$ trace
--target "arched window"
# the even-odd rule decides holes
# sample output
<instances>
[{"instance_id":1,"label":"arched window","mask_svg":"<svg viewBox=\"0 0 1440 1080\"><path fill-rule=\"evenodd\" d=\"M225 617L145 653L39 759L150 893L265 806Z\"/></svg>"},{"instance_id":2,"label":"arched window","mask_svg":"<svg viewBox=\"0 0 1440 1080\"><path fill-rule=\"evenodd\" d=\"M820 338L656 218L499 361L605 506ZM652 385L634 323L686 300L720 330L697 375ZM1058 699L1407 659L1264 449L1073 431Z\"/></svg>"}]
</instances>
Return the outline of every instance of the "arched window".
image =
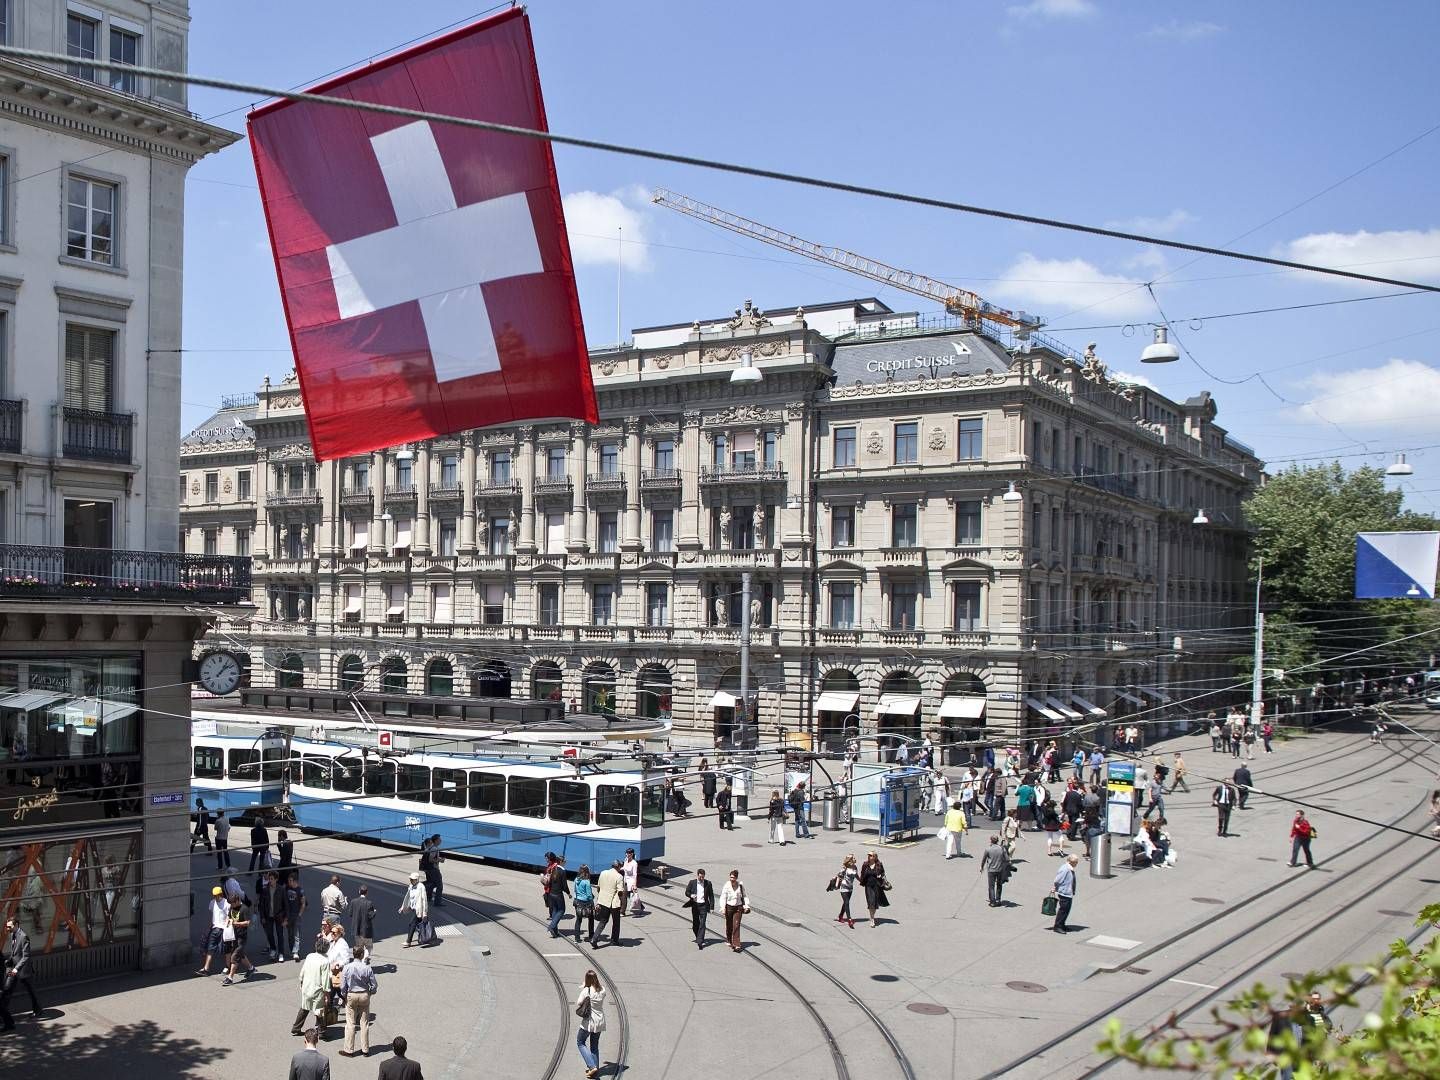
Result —
<instances>
[{"instance_id":1,"label":"arched window","mask_svg":"<svg viewBox=\"0 0 1440 1080\"><path fill-rule=\"evenodd\" d=\"M408 692L408 669L404 660L398 657L389 657L381 663L381 691L385 693L400 694Z\"/></svg>"},{"instance_id":2,"label":"arched window","mask_svg":"<svg viewBox=\"0 0 1440 1080\"><path fill-rule=\"evenodd\" d=\"M663 718L671 716L672 708L672 675L668 668L657 664L651 664L641 668L637 674L636 709L638 715L645 718Z\"/></svg>"},{"instance_id":3,"label":"arched window","mask_svg":"<svg viewBox=\"0 0 1440 1080\"><path fill-rule=\"evenodd\" d=\"M940 732L939 741L945 752L944 762L951 765L974 764L986 736L985 721L987 690L985 683L977 674L961 671L950 676L943 686L939 712Z\"/></svg>"},{"instance_id":4,"label":"arched window","mask_svg":"<svg viewBox=\"0 0 1440 1080\"><path fill-rule=\"evenodd\" d=\"M471 692L473 696L495 698L511 698L511 678L508 666L500 660L488 661L471 673Z\"/></svg>"},{"instance_id":5,"label":"arched window","mask_svg":"<svg viewBox=\"0 0 1440 1080\"><path fill-rule=\"evenodd\" d=\"M817 725L817 737L821 748L833 751L842 749L845 739L858 736L860 719L858 712L860 684L857 676L848 669L832 669L823 677L816 705Z\"/></svg>"},{"instance_id":6,"label":"arched window","mask_svg":"<svg viewBox=\"0 0 1440 1080\"><path fill-rule=\"evenodd\" d=\"M428 696L452 697L454 689L453 667L449 659L437 658L431 661L427 671L426 685Z\"/></svg>"},{"instance_id":7,"label":"arched window","mask_svg":"<svg viewBox=\"0 0 1440 1080\"><path fill-rule=\"evenodd\" d=\"M544 660L536 663L531 670L531 696L538 700L563 701L563 673L559 664L553 661Z\"/></svg>"},{"instance_id":8,"label":"arched window","mask_svg":"<svg viewBox=\"0 0 1440 1080\"><path fill-rule=\"evenodd\" d=\"M339 665L338 684L338 689L343 692L362 689L364 674L364 664L361 658L355 655L349 655L342 658Z\"/></svg>"},{"instance_id":9,"label":"arched window","mask_svg":"<svg viewBox=\"0 0 1440 1080\"><path fill-rule=\"evenodd\" d=\"M304 668L302 656L293 653L283 656L278 664L277 679L277 686L282 689L302 689L304 684Z\"/></svg>"},{"instance_id":10,"label":"arched window","mask_svg":"<svg viewBox=\"0 0 1440 1080\"><path fill-rule=\"evenodd\" d=\"M591 664L585 669L582 680L582 710L588 713L615 713L616 678L614 671L608 664L596 662Z\"/></svg>"},{"instance_id":11,"label":"arched window","mask_svg":"<svg viewBox=\"0 0 1440 1080\"><path fill-rule=\"evenodd\" d=\"M880 748L884 760L893 760L899 746L920 740L920 723L921 685L918 678L910 671L898 670L887 674L881 684L878 711L878 729L881 734L896 736L882 740Z\"/></svg>"}]
</instances>

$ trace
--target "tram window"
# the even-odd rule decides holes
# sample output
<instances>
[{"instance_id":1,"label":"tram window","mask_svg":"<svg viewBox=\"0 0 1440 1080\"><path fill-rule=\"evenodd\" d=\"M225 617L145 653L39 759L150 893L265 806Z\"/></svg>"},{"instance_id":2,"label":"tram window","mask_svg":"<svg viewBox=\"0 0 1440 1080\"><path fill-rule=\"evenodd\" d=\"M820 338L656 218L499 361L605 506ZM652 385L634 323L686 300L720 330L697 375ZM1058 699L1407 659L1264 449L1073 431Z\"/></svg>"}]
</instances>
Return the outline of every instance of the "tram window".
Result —
<instances>
[{"instance_id":1,"label":"tram window","mask_svg":"<svg viewBox=\"0 0 1440 1080\"><path fill-rule=\"evenodd\" d=\"M431 718L434 714L434 707L430 702L422 701L410 702L410 713L411 717L422 718Z\"/></svg>"},{"instance_id":2,"label":"tram window","mask_svg":"<svg viewBox=\"0 0 1440 1080\"><path fill-rule=\"evenodd\" d=\"M240 749L230 749L228 753L228 771L230 779L255 781L259 780L259 764L260 754L258 750Z\"/></svg>"},{"instance_id":3,"label":"tram window","mask_svg":"<svg viewBox=\"0 0 1440 1080\"><path fill-rule=\"evenodd\" d=\"M430 802L430 770L427 766L402 763L397 763L398 775L398 797L403 800L414 802Z\"/></svg>"},{"instance_id":4,"label":"tram window","mask_svg":"<svg viewBox=\"0 0 1440 1080\"><path fill-rule=\"evenodd\" d=\"M457 703L442 703L435 704L435 712L437 717L448 718L458 718L462 716L462 706Z\"/></svg>"},{"instance_id":5,"label":"tram window","mask_svg":"<svg viewBox=\"0 0 1440 1080\"><path fill-rule=\"evenodd\" d=\"M327 756L313 755L305 755L302 760L302 784L308 787L326 790L331 788L330 769L330 763L332 759Z\"/></svg>"},{"instance_id":6,"label":"tram window","mask_svg":"<svg viewBox=\"0 0 1440 1080\"><path fill-rule=\"evenodd\" d=\"M342 757L333 759L332 781L334 790L349 793L357 793L361 792L362 767L360 759L352 757Z\"/></svg>"},{"instance_id":7,"label":"tram window","mask_svg":"<svg viewBox=\"0 0 1440 1080\"><path fill-rule=\"evenodd\" d=\"M588 785L579 782L556 780L550 783L548 819L575 824L589 824L589 801L590 793Z\"/></svg>"},{"instance_id":8,"label":"tram window","mask_svg":"<svg viewBox=\"0 0 1440 1080\"><path fill-rule=\"evenodd\" d=\"M522 710L523 724L538 724L543 723L551 718L551 711L542 707L540 708L530 707Z\"/></svg>"},{"instance_id":9,"label":"tram window","mask_svg":"<svg viewBox=\"0 0 1440 1080\"><path fill-rule=\"evenodd\" d=\"M601 784L597 786L597 804L596 823L600 826L616 828L635 828L639 822L639 789L633 786Z\"/></svg>"},{"instance_id":10,"label":"tram window","mask_svg":"<svg viewBox=\"0 0 1440 1080\"><path fill-rule=\"evenodd\" d=\"M511 776L508 780L508 812L513 815L532 817L544 817L546 809L546 781L542 778Z\"/></svg>"},{"instance_id":11,"label":"tram window","mask_svg":"<svg viewBox=\"0 0 1440 1080\"><path fill-rule=\"evenodd\" d=\"M386 797L395 795L396 782L394 764L388 761L367 762L364 769L364 793L368 796Z\"/></svg>"},{"instance_id":12,"label":"tram window","mask_svg":"<svg viewBox=\"0 0 1440 1080\"><path fill-rule=\"evenodd\" d=\"M224 773L224 765L223 752L217 748L205 747L195 747L193 753L193 777L215 779L222 778Z\"/></svg>"},{"instance_id":13,"label":"tram window","mask_svg":"<svg viewBox=\"0 0 1440 1080\"><path fill-rule=\"evenodd\" d=\"M663 824L664 818L665 790L662 784L645 785L642 818L642 827L657 826Z\"/></svg>"},{"instance_id":14,"label":"tram window","mask_svg":"<svg viewBox=\"0 0 1440 1080\"><path fill-rule=\"evenodd\" d=\"M466 794L467 778L464 770L456 770L435 768L433 774L432 801L438 805L462 808L466 806Z\"/></svg>"},{"instance_id":15,"label":"tram window","mask_svg":"<svg viewBox=\"0 0 1440 1080\"><path fill-rule=\"evenodd\" d=\"M289 754L284 745L263 747L262 779L267 782L279 781L286 766Z\"/></svg>"},{"instance_id":16,"label":"tram window","mask_svg":"<svg viewBox=\"0 0 1440 1080\"><path fill-rule=\"evenodd\" d=\"M400 717L407 717L409 714L409 702L404 700L387 700L383 702L383 714L387 716Z\"/></svg>"},{"instance_id":17,"label":"tram window","mask_svg":"<svg viewBox=\"0 0 1440 1080\"><path fill-rule=\"evenodd\" d=\"M496 813L503 813L505 809L505 777L497 774L478 772L471 772L469 780L469 805L472 810Z\"/></svg>"}]
</instances>

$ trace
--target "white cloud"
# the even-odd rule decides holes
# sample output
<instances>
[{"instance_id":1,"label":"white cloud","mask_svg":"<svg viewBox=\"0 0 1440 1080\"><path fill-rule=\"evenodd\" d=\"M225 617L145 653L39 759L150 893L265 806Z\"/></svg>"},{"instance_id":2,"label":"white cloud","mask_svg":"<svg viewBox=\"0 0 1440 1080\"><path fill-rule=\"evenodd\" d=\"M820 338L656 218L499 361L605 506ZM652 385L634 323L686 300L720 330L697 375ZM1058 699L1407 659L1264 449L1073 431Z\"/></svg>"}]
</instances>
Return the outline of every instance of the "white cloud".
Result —
<instances>
[{"instance_id":1,"label":"white cloud","mask_svg":"<svg viewBox=\"0 0 1440 1080\"><path fill-rule=\"evenodd\" d=\"M1167 23L1154 26L1144 34L1150 38L1180 41L1193 41L1213 36L1224 31L1225 27L1217 23L1200 20L1188 20L1172 19Z\"/></svg>"},{"instance_id":2,"label":"white cloud","mask_svg":"<svg viewBox=\"0 0 1440 1080\"><path fill-rule=\"evenodd\" d=\"M1440 398L1440 369L1420 361L1393 358L1378 366L1327 373L1318 373L1306 379L1306 385L1315 390L1315 395L1290 413L1296 419L1319 424L1330 422L1347 427L1383 428L1388 431L1430 432L1434 427L1434 411L1427 406Z\"/></svg>"},{"instance_id":3,"label":"white cloud","mask_svg":"<svg viewBox=\"0 0 1440 1080\"><path fill-rule=\"evenodd\" d=\"M624 266L628 270L646 271L651 268L648 227L648 204L641 189L631 188L607 194L586 190L568 193L563 198L563 206L573 259L577 264L614 266L620 257L621 237L619 230L623 229Z\"/></svg>"},{"instance_id":4,"label":"white cloud","mask_svg":"<svg viewBox=\"0 0 1440 1080\"><path fill-rule=\"evenodd\" d=\"M1098 10L1092 0L1031 0L1023 5L1012 5L1007 8L1007 14L1013 17L1030 18L1083 18L1093 16Z\"/></svg>"},{"instance_id":5,"label":"white cloud","mask_svg":"<svg viewBox=\"0 0 1440 1080\"><path fill-rule=\"evenodd\" d=\"M1135 233L1163 236L1172 234L1197 220L1194 216L1184 209L1178 208L1163 216L1139 216L1127 219L1106 222L1106 228Z\"/></svg>"},{"instance_id":6,"label":"white cloud","mask_svg":"<svg viewBox=\"0 0 1440 1080\"><path fill-rule=\"evenodd\" d=\"M1158 391L1159 387L1151 380L1143 375L1134 374L1117 370L1110 372L1110 377L1116 381L1136 385Z\"/></svg>"},{"instance_id":7,"label":"white cloud","mask_svg":"<svg viewBox=\"0 0 1440 1080\"><path fill-rule=\"evenodd\" d=\"M1307 235L1279 246L1275 252L1276 256L1288 260L1382 276L1440 282L1440 227L1428 230L1396 230L1372 233L1364 230L1352 233L1320 233Z\"/></svg>"},{"instance_id":8,"label":"white cloud","mask_svg":"<svg viewBox=\"0 0 1440 1080\"><path fill-rule=\"evenodd\" d=\"M1040 313L1053 317L1072 311L1084 310L1092 314L1124 318L1140 315L1151 309L1145 292L1130 279L1101 271L1098 267L1082 259L1042 259L1024 252L989 290L996 295L1008 297L1013 304L1038 309Z\"/></svg>"}]
</instances>

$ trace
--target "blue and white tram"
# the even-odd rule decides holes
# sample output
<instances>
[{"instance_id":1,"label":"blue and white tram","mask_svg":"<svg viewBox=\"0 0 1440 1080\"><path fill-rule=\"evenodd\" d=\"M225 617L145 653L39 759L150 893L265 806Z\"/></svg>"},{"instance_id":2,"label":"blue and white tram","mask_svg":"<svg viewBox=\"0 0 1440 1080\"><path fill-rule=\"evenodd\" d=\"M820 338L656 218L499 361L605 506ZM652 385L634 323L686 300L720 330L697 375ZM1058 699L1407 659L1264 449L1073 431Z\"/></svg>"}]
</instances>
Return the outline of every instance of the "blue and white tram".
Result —
<instances>
[{"instance_id":1,"label":"blue and white tram","mask_svg":"<svg viewBox=\"0 0 1440 1080\"><path fill-rule=\"evenodd\" d=\"M273 730L264 730L257 733L216 734L212 723L208 732L201 724L192 729L192 773L190 803L193 809L196 798L203 799L210 814L223 808L232 820L257 811L272 817L285 801L284 789L286 761L290 754L287 735Z\"/></svg>"},{"instance_id":2,"label":"blue and white tram","mask_svg":"<svg viewBox=\"0 0 1440 1080\"><path fill-rule=\"evenodd\" d=\"M290 809L301 828L414 848L437 833L447 854L539 867L550 850L563 855L572 870L586 863L597 873L632 847L641 863L664 855L664 776L619 768L618 763L516 762L471 754L428 752L390 754L344 744L295 738L291 745Z\"/></svg>"}]
</instances>

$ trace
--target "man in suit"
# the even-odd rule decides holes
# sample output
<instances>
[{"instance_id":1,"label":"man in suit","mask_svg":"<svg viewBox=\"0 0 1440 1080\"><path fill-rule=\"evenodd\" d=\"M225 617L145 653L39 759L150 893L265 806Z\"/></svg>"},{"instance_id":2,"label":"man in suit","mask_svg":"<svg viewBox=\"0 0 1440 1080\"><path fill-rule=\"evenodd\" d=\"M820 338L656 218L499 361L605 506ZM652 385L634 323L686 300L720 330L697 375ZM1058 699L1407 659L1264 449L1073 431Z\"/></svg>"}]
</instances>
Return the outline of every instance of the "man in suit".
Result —
<instances>
[{"instance_id":1,"label":"man in suit","mask_svg":"<svg viewBox=\"0 0 1440 1080\"><path fill-rule=\"evenodd\" d=\"M620 945L619 930L621 913L624 900L624 886L620 861L616 860L611 866L600 874L595 886L596 928L590 939L590 943L594 948L608 921L611 928L610 945Z\"/></svg>"},{"instance_id":2,"label":"man in suit","mask_svg":"<svg viewBox=\"0 0 1440 1080\"><path fill-rule=\"evenodd\" d=\"M980 868L981 872L986 874L989 900L989 907L1000 907L1003 886L1009 873L1009 861L1001 844L1000 834L994 834L982 857Z\"/></svg>"},{"instance_id":3,"label":"man in suit","mask_svg":"<svg viewBox=\"0 0 1440 1080\"><path fill-rule=\"evenodd\" d=\"M12 915L6 920L3 950L3 973L0 977L0 1013L0 1030L7 1031L14 1029L13 1017L9 1010L9 1002L17 986L23 982L29 995L33 1017L38 1018L41 1010L31 981L30 958L30 945L27 934L20 928L16 917Z\"/></svg>"},{"instance_id":4,"label":"man in suit","mask_svg":"<svg viewBox=\"0 0 1440 1080\"><path fill-rule=\"evenodd\" d=\"M424 1080L420 1064L406 1057L408 1046L407 1040L402 1036L396 1036L392 1043L394 1057L383 1062L380 1066L377 1080Z\"/></svg>"},{"instance_id":5,"label":"man in suit","mask_svg":"<svg viewBox=\"0 0 1440 1080\"><path fill-rule=\"evenodd\" d=\"M368 887L363 884L358 887L358 896L350 903L351 937L355 952L364 951L368 953L372 948L374 939L374 922L376 911L375 905L368 896Z\"/></svg>"},{"instance_id":6,"label":"man in suit","mask_svg":"<svg viewBox=\"0 0 1440 1080\"><path fill-rule=\"evenodd\" d=\"M714 910L714 895L712 882L707 881L705 869L697 869L695 878L687 886L684 907L690 908L695 939L698 949L703 949L704 944L707 916Z\"/></svg>"},{"instance_id":7,"label":"man in suit","mask_svg":"<svg viewBox=\"0 0 1440 1080\"><path fill-rule=\"evenodd\" d=\"M1217 835L1223 837L1228 834L1228 827L1232 811L1236 801L1236 794L1233 786L1228 783L1222 783L1213 790L1212 797L1212 804L1217 810Z\"/></svg>"},{"instance_id":8,"label":"man in suit","mask_svg":"<svg viewBox=\"0 0 1440 1080\"><path fill-rule=\"evenodd\" d=\"M1233 782L1238 791L1238 809L1247 809L1246 805L1250 791L1253 786L1253 778L1247 765L1243 764L1234 771Z\"/></svg>"},{"instance_id":9,"label":"man in suit","mask_svg":"<svg viewBox=\"0 0 1440 1080\"><path fill-rule=\"evenodd\" d=\"M310 1027L303 1032L305 1047L292 1057L288 1076L288 1080L330 1080L331 1074L328 1058L319 1052L317 1046L320 1036L320 1030L316 1027Z\"/></svg>"},{"instance_id":10,"label":"man in suit","mask_svg":"<svg viewBox=\"0 0 1440 1080\"><path fill-rule=\"evenodd\" d=\"M714 795L714 803L718 813L718 820L719 828L723 830L732 830L734 826L734 814L731 808L732 804L732 789L729 781Z\"/></svg>"}]
</instances>

